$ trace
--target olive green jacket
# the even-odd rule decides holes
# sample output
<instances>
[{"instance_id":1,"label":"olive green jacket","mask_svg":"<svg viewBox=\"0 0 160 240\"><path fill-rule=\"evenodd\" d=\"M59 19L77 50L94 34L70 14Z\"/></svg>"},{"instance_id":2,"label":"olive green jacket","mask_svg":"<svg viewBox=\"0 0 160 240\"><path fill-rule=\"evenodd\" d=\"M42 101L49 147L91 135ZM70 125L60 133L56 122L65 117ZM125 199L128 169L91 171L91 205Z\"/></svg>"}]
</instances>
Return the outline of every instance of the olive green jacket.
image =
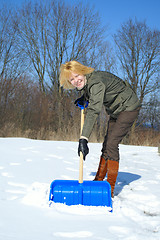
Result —
<instances>
[{"instance_id":1,"label":"olive green jacket","mask_svg":"<svg viewBox=\"0 0 160 240\"><path fill-rule=\"evenodd\" d=\"M139 107L140 107L140 103L136 95L129 85L128 85L121 79L113 74L107 72L99 71L95 71L90 74L86 75L87 82L85 86L81 91L82 91L86 99L89 100L89 104L87 108L86 113L85 120L82 132L82 136L88 138L90 137L92 130L98 115L100 114L103 104L107 113L114 118L117 118L119 113L123 111L132 111Z\"/></svg>"}]
</instances>

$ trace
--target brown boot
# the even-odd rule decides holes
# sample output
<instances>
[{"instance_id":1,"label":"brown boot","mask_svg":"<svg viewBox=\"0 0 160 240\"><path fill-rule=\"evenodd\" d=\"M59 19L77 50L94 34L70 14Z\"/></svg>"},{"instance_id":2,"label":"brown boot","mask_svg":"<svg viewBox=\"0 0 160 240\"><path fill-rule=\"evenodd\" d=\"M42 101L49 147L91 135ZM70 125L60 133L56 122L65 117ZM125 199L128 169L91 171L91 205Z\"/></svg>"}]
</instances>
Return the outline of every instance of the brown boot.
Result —
<instances>
[{"instance_id":1,"label":"brown boot","mask_svg":"<svg viewBox=\"0 0 160 240\"><path fill-rule=\"evenodd\" d=\"M111 195L113 199L114 196L114 190L117 177L118 173L119 166L119 162L111 160L107 160L107 181L110 183L111 187Z\"/></svg>"},{"instance_id":2,"label":"brown boot","mask_svg":"<svg viewBox=\"0 0 160 240\"><path fill-rule=\"evenodd\" d=\"M107 162L102 156L100 159L98 170L95 177L94 181L103 181L104 177L105 178L107 171Z\"/></svg>"}]
</instances>

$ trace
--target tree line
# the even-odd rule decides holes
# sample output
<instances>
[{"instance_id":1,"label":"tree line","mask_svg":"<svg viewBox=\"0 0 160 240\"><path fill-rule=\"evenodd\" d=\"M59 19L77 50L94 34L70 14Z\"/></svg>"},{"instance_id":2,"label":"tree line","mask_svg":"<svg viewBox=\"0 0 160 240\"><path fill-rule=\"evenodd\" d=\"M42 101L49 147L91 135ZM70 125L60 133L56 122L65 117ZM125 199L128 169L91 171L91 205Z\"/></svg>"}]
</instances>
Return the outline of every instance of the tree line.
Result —
<instances>
[{"instance_id":1,"label":"tree line","mask_svg":"<svg viewBox=\"0 0 160 240\"><path fill-rule=\"evenodd\" d=\"M142 104L142 108L137 122L139 126L138 130L134 128L132 137L132 141L127 138L127 142L133 143L137 140L142 132L152 131L155 139L158 136L160 128L159 100L160 86L160 31L148 27L145 21L141 22L136 19L130 19L121 25L120 29L114 34L112 43L108 41L106 37L107 31L107 26L103 26L99 16L95 9L89 5L78 4L70 5L65 2L56 0L51 0L46 3L38 2L29 2L18 8L12 9L7 6L1 6L0 11L0 136L5 137L9 136L28 137L36 139L77 140L79 136L80 126L80 110L74 106L74 100L79 97L79 93L75 91L64 91L59 84L59 68L61 64L67 61L76 60L97 70L104 70L112 72L121 77L130 84L133 89L137 94ZM98 118L91 139L94 141L101 141L106 130L106 124L108 117L103 110L101 114ZM151 128L144 128L144 126L151 126Z\"/></svg>"}]
</instances>

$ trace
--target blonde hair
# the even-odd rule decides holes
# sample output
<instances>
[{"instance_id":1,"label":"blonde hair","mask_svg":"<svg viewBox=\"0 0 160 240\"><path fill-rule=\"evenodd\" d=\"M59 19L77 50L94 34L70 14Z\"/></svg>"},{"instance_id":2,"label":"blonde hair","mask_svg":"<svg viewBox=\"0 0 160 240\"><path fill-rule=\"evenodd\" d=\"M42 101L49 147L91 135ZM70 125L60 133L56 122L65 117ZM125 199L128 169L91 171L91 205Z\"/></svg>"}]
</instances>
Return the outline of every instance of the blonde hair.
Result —
<instances>
[{"instance_id":1,"label":"blonde hair","mask_svg":"<svg viewBox=\"0 0 160 240\"><path fill-rule=\"evenodd\" d=\"M88 67L76 61L72 61L68 62L64 63L66 64L61 64L60 71L60 78L59 76L60 85L64 87L62 88L69 89L73 89L76 87L73 87L69 80L71 76L72 73L80 74L81 75L85 75L90 73L94 71L94 69L90 67Z\"/></svg>"}]
</instances>

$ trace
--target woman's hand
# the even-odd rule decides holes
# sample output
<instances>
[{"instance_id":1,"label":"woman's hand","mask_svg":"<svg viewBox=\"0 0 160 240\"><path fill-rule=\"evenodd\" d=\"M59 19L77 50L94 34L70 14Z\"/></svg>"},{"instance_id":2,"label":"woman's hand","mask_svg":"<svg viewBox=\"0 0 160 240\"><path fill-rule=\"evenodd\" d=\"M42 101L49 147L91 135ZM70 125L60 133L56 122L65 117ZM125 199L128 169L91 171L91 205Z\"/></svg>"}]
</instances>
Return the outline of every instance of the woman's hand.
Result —
<instances>
[{"instance_id":1,"label":"woman's hand","mask_svg":"<svg viewBox=\"0 0 160 240\"><path fill-rule=\"evenodd\" d=\"M82 106L84 106L85 102L85 98L83 94L81 97L75 100L74 104L77 106L78 106L78 104Z\"/></svg>"},{"instance_id":2,"label":"woman's hand","mask_svg":"<svg viewBox=\"0 0 160 240\"><path fill-rule=\"evenodd\" d=\"M88 141L87 140L82 138L83 139L79 139L78 154L80 157L80 153L81 151L83 155L83 159L84 161L86 156L89 152L89 149L87 143L88 145Z\"/></svg>"}]
</instances>

